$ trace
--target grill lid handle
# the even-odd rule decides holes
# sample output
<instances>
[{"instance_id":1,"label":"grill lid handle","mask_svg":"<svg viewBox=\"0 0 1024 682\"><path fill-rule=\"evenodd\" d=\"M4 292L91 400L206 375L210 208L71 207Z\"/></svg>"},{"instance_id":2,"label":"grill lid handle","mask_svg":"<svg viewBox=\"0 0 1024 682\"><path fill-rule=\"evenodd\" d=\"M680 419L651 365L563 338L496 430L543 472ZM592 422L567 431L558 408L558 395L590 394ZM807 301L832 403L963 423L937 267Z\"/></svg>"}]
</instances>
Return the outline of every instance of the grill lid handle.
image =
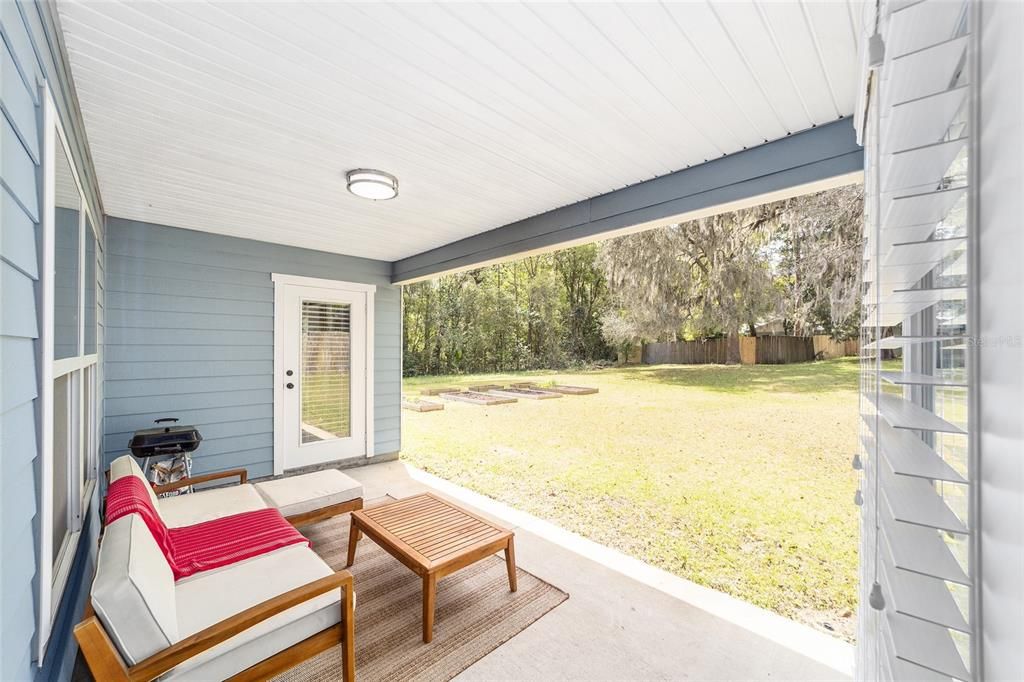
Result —
<instances>
[{"instance_id":1,"label":"grill lid handle","mask_svg":"<svg viewBox=\"0 0 1024 682\"><path fill-rule=\"evenodd\" d=\"M179 418L175 418L165 417L166 418L161 418L154 420L154 423L159 424L168 422L175 423L179 422ZM164 430L165 434L170 432L170 427L165 427Z\"/></svg>"}]
</instances>

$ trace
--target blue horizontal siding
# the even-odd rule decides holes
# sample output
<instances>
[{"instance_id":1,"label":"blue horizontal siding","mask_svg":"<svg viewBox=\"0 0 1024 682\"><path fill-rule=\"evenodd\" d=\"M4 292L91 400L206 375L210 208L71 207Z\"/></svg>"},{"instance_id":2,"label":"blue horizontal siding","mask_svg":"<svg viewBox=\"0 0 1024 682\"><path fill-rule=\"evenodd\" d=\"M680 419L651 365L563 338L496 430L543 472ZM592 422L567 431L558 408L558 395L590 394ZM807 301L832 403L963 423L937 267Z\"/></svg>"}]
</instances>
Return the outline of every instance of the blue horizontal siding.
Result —
<instances>
[{"instance_id":1,"label":"blue horizontal siding","mask_svg":"<svg viewBox=\"0 0 1024 682\"><path fill-rule=\"evenodd\" d=\"M400 288L390 285L390 267L387 263L114 218L108 221L107 297L106 432L104 447L108 460L123 453L133 431L163 416L176 416L200 429L205 438L194 458L197 473L243 466L254 476L273 473L273 272L377 285L375 316L375 394L374 439L377 453L396 452L400 446L401 338Z\"/></svg>"},{"instance_id":2,"label":"blue horizontal siding","mask_svg":"<svg viewBox=\"0 0 1024 682\"><path fill-rule=\"evenodd\" d=\"M0 41L0 77L5 84L0 93L0 104L4 113L9 119L15 132L35 162L39 163L39 142L37 134L36 107L31 88L26 85L22 78L14 57L6 41Z\"/></svg>"},{"instance_id":3,"label":"blue horizontal siding","mask_svg":"<svg viewBox=\"0 0 1024 682\"><path fill-rule=\"evenodd\" d=\"M33 423L35 418L35 407L30 399L0 413L0 450L3 454L4 467L16 468L27 462L31 462L37 457L37 437L35 428L24 428L23 425Z\"/></svg>"},{"instance_id":4,"label":"blue horizontal siding","mask_svg":"<svg viewBox=\"0 0 1024 682\"><path fill-rule=\"evenodd\" d=\"M177 263L200 264L212 267L264 272L266 263L270 261L283 272L295 273L300 268L306 276L337 278L340 264L348 275L368 283L386 282L390 277L390 264L383 261L347 257L320 251L301 249L203 232L171 228L163 233L155 231L122 232L119 239L108 246L110 256L124 256L164 262L173 265ZM163 227L138 222L134 225L160 229ZM109 266L113 267L114 258L110 258Z\"/></svg>"},{"instance_id":5,"label":"blue horizontal siding","mask_svg":"<svg viewBox=\"0 0 1024 682\"><path fill-rule=\"evenodd\" d=\"M0 414L34 400L37 396L35 350L33 338L0 336L0 371Z\"/></svg>"},{"instance_id":6,"label":"blue horizontal siding","mask_svg":"<svg viewBox=\"0 0 1024 682\"><path fill-rule=\"evenodd\" d=\"M0 680L31 680L36 670L32 663L36 613L34 587L38 542L36 530L36 467L38 452L35 400L38 394L35 340L39 334L35 287L38 274L37 231L39 200L37 169L39 144L38 113L31 83L35 83L34 54L18 9L12 2L0 2L0 60L0 122L0 256L0 456L0 550L4 554L0 575ZM22 60L32 80L23 76Z\"/></svg>"},{"instance_id":7,"label":"blue horizontal siding","mask_svg":"<svg viewBox=\"0 0 1024 682\"><path fill-rule=\"evenodd\" d=\"M112 381L106 393L107 399L148 397L153 395L154 387L158 387L160 395L180 395L184 396L231 391L268 390L272 391L272 377L265 373L247 375L179 378L173 379L167 378L156 381L152 379L122 380Z\"/></svg>"},{"instance_id":8,"label":"blue horizontal siding","mask_svg":"<svg viewBox=\"0 0 1024 682\"><path fill-rule=\"evenodd\" d=\"M177 344L167 343L167 338L163 344L149 345L115 344L108 339L107 347L117 347L117 352L108 354L108 363L139 363L141 367L149 363L197 361L264 360L273 361L273 348L268 346L244 346L243 347Z\"/></svg>"},{"instance_id":9,"label":"blue horizontal siding","mask_svg":"<svg viewBox=\"0 0 1024 682\"><path fill-rule=\"evenodd\" d=\"M8 336L34 338L38 335L35 300L35 283L33 279L6 262L0 262L0 335Z\"/></svg>"},{"instance_id":10,"label":"blue horizontal siding","mask_svg":"<svg viewBox=\"0 0 1024 682\"><path fill-rule=\"evenodd\" d=\"M34 479L34 460L25 461L21 460L10 466L5 466L5 475L0 481L0 513L4 523L17 528L28 527L32 525L32 521L36 514L36 498L34 488L24 485L25 481Z\"/></svg>"},{"instance_id":11,"label":"blue horizontal siding","mask_svg":"<svg viewBox=\"0 0 1024 682\"><path fill-rule=\"evenodd\" d=\"M106 398L106 407L108 416L127 416L161 414L168 417L183 411L195 411L210 408L218 408L225 405L242 406L273 405L273 392L271 387L261 390L226 391L207 393L175 394L161 394L159 384L154 381L153 394L146 397L120 398ZM144 422L142 426L151 426L151 422ZM116 390L111 385L110 390Z\"/></svg>"},{"instance_id":12,"label":"blue horizontal siding","mask_svg":"<svg viewBox=\"0 0 1024 682\"><path fill-rule=\"evenodd\" d=\"M245 346L256 346L265 347L273 344L273 331L228 331L216 329L161 327L125 327L107 326L107 342L112 345L157 346L166 345L169 340L176 340L185 345L230 347Z\"/></svg>"},{"instance_id":13,"label":"blue horizontal siding","mask_svg":"<svg viewBox=\"0 0 1024 682\"><path fill-rule=\"evenodd\" d=\"M32 219L14 199L5 186L0 191L0 213L3 217L3 228L0 232L0 258L20 270L33 279L38 278L38 266L36 250L36 226Z\"/></svg>"},{"instance_id":14,"label":"blue horizontal siding","mask_svg":"<svg viewBox=\"0 0 1024 682\"><path fill-rule=\"evenodd\" d=\"M268 319L273 322L273 315L233 315L216 312L205 313L187 312L174 312L150 310L146 311L134 310L112 309L107 316L107 325L111 328L135 328L139 326L157 328L187 329L231 331L256 331L265 330Z\"/></svg>"},{"instance_id":15,"label":"blue horizontal siding","mask_svg":"<svg viewBox=\"0 0 1024 682\"><path fill-rule=\"evenodd\" d=\"M33 221L38 222L39 216L36 180L36 165L5 115L0 118L2 122L2 132L0 132L0 174L3 186L9 189L11 195Z\"/></svg>"},{"instance_id":16,"label":"blue horizontal siding","mask_svg":"<svg viewBox=\"0 0 1024 682\"><path fill-rule=\"evenodd\" d=\"M38 488L37 400L39 312L37 308L39 266L38 237L41 203L41 144L39 83L45 80L49 85L93 214L103 215L77 111L59 47L59 37L50 16L51 6L25 0L0 2L0 214L0 434L0 550L3 555L0 588L0 680L68 680L77 647L71 635L71 625L80 620L95 551L95 498L77 547L74 567L64 592L56 595L57 615L41 668L34 663L38 592L36 582L39 535L36 492ZM103 309L97 311L98 339L102 343ZM103 256L97 262L97 275L102 284ZM58 326L66 317L62 308L54 316ZM97 387L102 397L102 366ZM102 292L96 302L103 304Z\"/></svg>"},{"instance_id":17,"label":"blue horizontal siding","mask_svg":"<svg viewBox=\"0 0 1024 682\"><path fill-rule=\"evenodd\" d=\"M183 423L198 425L202 433L208 433L213 428L218 428L235 422L252 421L260 421L272 424L273 414L272 404L268 403L261 405L232 405L196 410L179 410L173 415L180 418ZM105 433L130 433L140 428L140 422L144 425L151 425L152 420L169 415L164 411L141 414L118 415L110 412L110 406L107 406ZM106 451L111 459L125 452L122 450Z\"/></svg>"},{"instance_id":18,"label":"blue horizontal siding","mask_svg":"<svg viewBox=\"0 0 1024 682\"><path fill-rule=\"evenodd\" d=\"M107 363L105 368L108 379L129 381L163 379L167 380L182 379L197 379L242 376L266 376L273 371L273 360L225 360L217 362L184 360L186 361L160 361L144 364L128 362Z\"/></svg>"},{"instance_id":19,"label":"blue horizontal siding","mask_svg":"<svg viewBox=\"0 0 1024 682\"><path fill-rule=\"evenodd\" d=\"M144 311L193 313L198 307L210 314L233 316L237 315L273 316L273 301L242 301L227 299L213 299L206 297L192 297L180 295L164 295L111 291L107 297L107 307L112 311L117 310L126 313Z\"/></svg>"},{"instance_id":20,"label":"blue horizontal siding","mask_svg":"<svg viewBox=\"0 0 1024 682\"><path fill-rule=\"evenodd\" d=\"M41 66L35 56L35 51L29 30L15 2L0 2L0 29L15 61L17 70L21 77L21 84L30 91L35 99L33 86L43 74ZM14 87L15 82L4 80L4 90L10 87Z\"/></svg>"}]
</instances>

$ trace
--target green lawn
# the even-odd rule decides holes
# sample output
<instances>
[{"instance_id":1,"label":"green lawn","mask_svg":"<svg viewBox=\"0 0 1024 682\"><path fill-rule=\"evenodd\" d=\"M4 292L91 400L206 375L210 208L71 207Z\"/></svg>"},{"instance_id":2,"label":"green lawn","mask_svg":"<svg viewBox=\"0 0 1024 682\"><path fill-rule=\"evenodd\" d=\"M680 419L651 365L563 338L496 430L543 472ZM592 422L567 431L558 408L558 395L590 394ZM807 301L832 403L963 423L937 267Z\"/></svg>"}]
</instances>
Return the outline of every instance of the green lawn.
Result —
<instances>
[{"instance_id":1,"label":"green lawn","mask_svg":"<svg viewBox=\"0 0 1024 682\"><path fill-rule=\"evenodd\" d=\"M425 470L546 519L681 576L853 640L858 524L853 498L857 480L849 464L857 442L857 362L853 359L782 366L645 366L566 373L542 373L406 378L404 393L417 396L424 387L507 381L519 377L599 387L600 394L486 407L446 401L444 412L403 412L403 458Z\"/></svg>"},{"instance_id":2,"label":"green lawn","mask_svg":"<svg viewBox=\"0 0 1024 682\"><path fill-rule=\"evenodd\" d=\"M304 372L302 380L302 423L319 429L337 437L347 437L350 433L350 411L351 399L349 393L350 378L348 372L334 371ZM318 440L318 436L303 431L303 442Z\"/></svg>"}]
</instances>

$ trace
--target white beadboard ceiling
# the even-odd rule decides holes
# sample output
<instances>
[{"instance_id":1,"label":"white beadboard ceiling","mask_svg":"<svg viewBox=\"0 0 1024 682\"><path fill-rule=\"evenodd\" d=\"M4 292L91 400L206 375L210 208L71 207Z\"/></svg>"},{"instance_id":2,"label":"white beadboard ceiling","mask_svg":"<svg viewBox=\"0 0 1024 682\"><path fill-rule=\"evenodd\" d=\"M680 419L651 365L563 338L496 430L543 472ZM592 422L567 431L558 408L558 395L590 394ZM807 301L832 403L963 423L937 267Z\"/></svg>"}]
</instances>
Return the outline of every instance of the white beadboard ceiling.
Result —
<instances>
[{"instance_id":1,"label":"white beadboard ceiling","mask_svg":"<svg viewBox=\"0 0 1024 682\"><path fill-rule=\"evenodd\" d=\"M429 4L76 2L59 0L60 17L106 212L113 216L391 261L511 222L851 115L856 97L861 0L620 4ZM361 167L379 168L399 176L401 196L389 202L368 202L345 191L344 171Z\"/></svg>"}]
</instances>

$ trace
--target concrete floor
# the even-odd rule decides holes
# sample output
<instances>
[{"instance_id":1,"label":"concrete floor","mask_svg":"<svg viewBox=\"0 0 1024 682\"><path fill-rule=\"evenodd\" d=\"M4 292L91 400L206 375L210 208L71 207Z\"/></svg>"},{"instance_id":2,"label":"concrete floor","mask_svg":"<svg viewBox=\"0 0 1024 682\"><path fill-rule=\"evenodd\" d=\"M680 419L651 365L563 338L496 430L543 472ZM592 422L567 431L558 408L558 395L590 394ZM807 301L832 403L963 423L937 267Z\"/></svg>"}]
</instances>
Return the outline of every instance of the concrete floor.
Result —
<instances>
[{"instance_id":1,"label":"concrete floor","mask_svg":"<svg viewBox=\"0 0 1024 682\"><path fill-rule=\"evenodd\" d=\"M827 635L718 592L704 588L568 532L553 525L398 462L394 461L345 470L364 485L366 500L386 494L401 497L430 489L516 530L517 565L568 593L571 598L459 675L458 680L640 679L745 680L846 680L852 675L853 647Z\"/></svg>"}]
</instances>

